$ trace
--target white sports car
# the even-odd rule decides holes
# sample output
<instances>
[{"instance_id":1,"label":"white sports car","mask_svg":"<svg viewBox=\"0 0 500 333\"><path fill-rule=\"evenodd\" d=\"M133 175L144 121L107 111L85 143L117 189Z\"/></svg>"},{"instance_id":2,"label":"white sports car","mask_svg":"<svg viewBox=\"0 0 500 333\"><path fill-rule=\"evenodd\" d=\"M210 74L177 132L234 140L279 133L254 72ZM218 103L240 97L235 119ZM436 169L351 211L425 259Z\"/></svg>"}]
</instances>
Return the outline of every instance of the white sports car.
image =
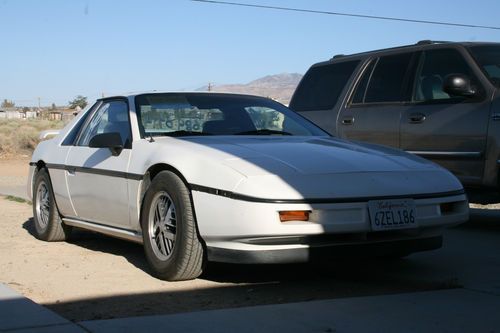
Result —
<instances>
[{"instance_id":1,"label":"white sports car","mask_svg":"<svg viewBox=\"0 0 500 333\"><path fill-rule=\"evenodd\" d=\"M443 228L468 220L468 201L461 184L452 174L431 162L400 151L378 146L348 142L333 137L282 105L269 99L254 96L208 93L150 93L103 98L78 116L54 138L40 143L32 156L28 191L33 203L34 221L38 238L48 241L65 240L73 227L83 228L144 244L146 258L157 277L169 280L193 279L200 275L206 261L241 263L280 263L301 262L358 252L389 256L403 256L416 251L435 249L441 246Z\"/></svg>"}]
</instances>

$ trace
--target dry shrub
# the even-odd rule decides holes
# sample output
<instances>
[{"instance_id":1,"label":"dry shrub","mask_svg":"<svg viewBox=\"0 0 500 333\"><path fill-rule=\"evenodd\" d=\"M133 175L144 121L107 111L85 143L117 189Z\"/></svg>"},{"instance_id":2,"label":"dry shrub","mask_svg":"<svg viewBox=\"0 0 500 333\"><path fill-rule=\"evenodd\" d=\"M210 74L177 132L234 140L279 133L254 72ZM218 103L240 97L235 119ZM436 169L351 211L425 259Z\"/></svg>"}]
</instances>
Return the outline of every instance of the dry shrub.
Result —
<instances>
[{"instance_id":1,"label":"dry shrub","mask_svg":"<svg viewBox=\"0 0 500 333\"><path fill-rule=\"evenodd\" d=\"M64 123L60 121L55 121L32 119L28 120L12 119L0 119L0 157L11 157L24 154L30 156L34 149L39 142L39 135L41 131L51 129L59 129L63 127Z\"/></svg>"}]
</instances>

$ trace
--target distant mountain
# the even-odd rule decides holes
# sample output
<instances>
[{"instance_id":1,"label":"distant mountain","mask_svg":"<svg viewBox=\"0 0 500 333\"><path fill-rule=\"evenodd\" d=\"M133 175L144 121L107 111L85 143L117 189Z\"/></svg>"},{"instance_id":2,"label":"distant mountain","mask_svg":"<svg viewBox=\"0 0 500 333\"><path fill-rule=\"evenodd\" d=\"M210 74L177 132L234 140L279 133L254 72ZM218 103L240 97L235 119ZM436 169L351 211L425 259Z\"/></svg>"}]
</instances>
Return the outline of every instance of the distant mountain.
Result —
<instances>
[{"instance_id":1,"label":"distant mountain","mask_svg":"<svg viewBox=\"0 0 500 333\"><path fill-rule=\"evenodd\" d=\"M245 84L210 85L211 91L220 92L225 92L240 93L256 95L272 98L284 104L288 105L294 91L303 76L297 73L281 73L283 74L270 75L257 79ZM197 89L199 91L208 91L208 85Z\"/></svg>"}]
</instances>

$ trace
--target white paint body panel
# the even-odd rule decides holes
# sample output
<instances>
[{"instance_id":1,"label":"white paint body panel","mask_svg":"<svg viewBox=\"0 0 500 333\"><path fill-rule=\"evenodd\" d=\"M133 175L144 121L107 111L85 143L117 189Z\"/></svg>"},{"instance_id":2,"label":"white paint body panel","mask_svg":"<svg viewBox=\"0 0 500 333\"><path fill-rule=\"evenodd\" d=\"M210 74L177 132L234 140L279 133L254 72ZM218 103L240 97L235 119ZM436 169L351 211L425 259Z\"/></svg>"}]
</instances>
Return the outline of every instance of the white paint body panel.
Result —
<instances>
[{"instance_id":1,"label":"white paint body panel","mask_svg":"<svg viewBox=\"0 0 500 333\"><path fill-rule=\"evenodd\" d=\"M65 171L66 181L76 214L74 217L78 217L88 221L111 225L117 227L130 229L130 225L128 203L129 198L128 193L128 179L119 177L112 177L105 175L77 171L71 172ZM124 149L119 156L112 156L111 152L107 149L101 149L75 146L70 148L66 162L67 165L92 169L92 168L126 173L131 153L131 149Z\"/></svg>"}]
</instances>

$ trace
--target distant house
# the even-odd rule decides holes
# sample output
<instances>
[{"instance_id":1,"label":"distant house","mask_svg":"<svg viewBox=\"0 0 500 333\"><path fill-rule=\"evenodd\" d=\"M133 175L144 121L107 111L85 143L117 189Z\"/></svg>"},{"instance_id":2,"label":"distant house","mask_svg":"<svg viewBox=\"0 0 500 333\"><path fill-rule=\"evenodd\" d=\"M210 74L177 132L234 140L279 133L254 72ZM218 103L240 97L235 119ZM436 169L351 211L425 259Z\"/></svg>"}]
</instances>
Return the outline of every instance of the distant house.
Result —
<instances>
[{"instance_id":1,"label":"distant house","mask_svg":"<svg viewBox=\"0 0 500 333\"><path fill-rule=\"evenodd\" d=\"M14 108L5 108L1 110L0 111L0 118L11 119L21 119L23 114Z\"/></svg>"},{"instance_id":2,"label":"distant house","mask_svg":"<svg viewBox=\"0 0 500 333\"><path fill-rule=\"evenodd\" d=\"M49 114L49 120L54 120L59 121L63 119L63 112L59 111L50 111Z\"/></svg>"},{"instance_id":3,"label":"distant house","mask_svg":"<svg viewBox=\"0 0 500 333\"><path fill-rule=\"evenodd\" d=\"M37 118L37 112L35 111L26 111L24 112L23 112L25 120L26 119L33 119Z\"/></svg>"}]
</instances>

